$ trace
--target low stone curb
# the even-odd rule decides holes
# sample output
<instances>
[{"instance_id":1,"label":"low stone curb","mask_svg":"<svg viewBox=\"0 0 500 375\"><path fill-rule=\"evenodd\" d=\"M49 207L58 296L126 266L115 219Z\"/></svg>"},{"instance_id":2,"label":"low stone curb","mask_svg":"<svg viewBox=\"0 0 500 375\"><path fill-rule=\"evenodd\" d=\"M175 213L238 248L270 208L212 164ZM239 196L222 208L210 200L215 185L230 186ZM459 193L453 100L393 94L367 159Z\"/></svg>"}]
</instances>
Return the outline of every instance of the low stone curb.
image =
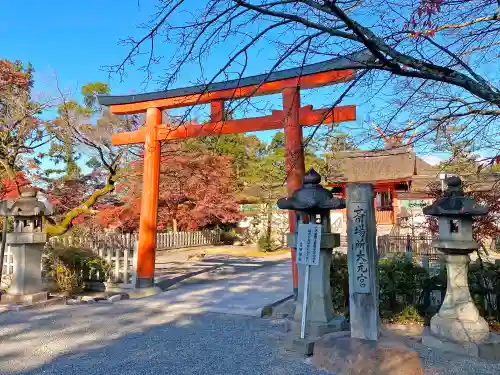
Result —
<instances>
[{"instance_id":1,"label":"low stone curb","mask_svg":"<svg viewBox=\"0 0 500 375\"><path fill-rule=\"evenodd\" d=\"M282 299L259 309L260 313L260 317L269 316L273 316L274 311L277 306L283 304L288 301L289 301L294 298L294 294L292 294Z\"/></svg>"},{"instance_id":2,"label":"low stone curb","mask_svg":"<svg viewBox=\"0 0 500 375\"><path fill-rule=\"evenodd\" d=\"M139 289L135 289L131 290L126 293L121 293L112 295L106 298L99 297L85 296L80 296L76 298L67 298L65 302L66 305L99 305L112 304L123 300L144 298L155 295L164 291L156 286L151 288Z\"/></svg>"},{"instance_id":3,"label":"low stone curb","mask_svg":"<svg viewBox=\"0 0 500 375\"><path fill-rule=\"evenodd\" d=\"M18 312L20 311L40 309L51 306L55 305L64 304L66 303L66 298L64 297L54 297L56 298L51 298L45 301L38 302L33 304L29 304L23 305L22 304L16 305L8 305L8 307L6 311L14 311Z\"/></svg>"},{"instance_id":4,"label":"low stone curb","mask_svg":"<svg viewBox=\"0 0 500 375\"><path fill-rule=\"evenodd\" d=\"M89 296L84 296L77 298L70 298L66 299L65 304L68 305L93 305L97 304L99 305L108 304L112 304L119 301L124 300L130 299L129 293L124 293L113 295L107 298L96 298Z\"/></svg>"}]
</instances>

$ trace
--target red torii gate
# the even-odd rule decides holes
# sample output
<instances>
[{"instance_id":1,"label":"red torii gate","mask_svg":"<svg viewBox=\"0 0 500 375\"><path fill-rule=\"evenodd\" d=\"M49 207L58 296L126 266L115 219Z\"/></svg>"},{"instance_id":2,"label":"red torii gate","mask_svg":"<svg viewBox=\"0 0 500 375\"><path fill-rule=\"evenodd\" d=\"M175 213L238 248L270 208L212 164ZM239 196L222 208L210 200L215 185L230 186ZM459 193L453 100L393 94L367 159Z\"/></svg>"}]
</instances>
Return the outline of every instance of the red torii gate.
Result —
<instances>
[{"instance_id":1,"label":"red torii gate","mask_svg":"<svg viewBox=\"0 0 500 375\"><path fill-rule=\"evenodd\" d=\"M355 105L314 110L312 106L300 107L300 90L320 87L348 81L354 78L354 70L344 68L354 66L352 57L331 59L324 62L242 79L178 89L128 96L98 96L99 104L109 106L112 113L117 115L134 114L146 112L146 125L134 132L113 134L112 141L114 145L119 145L144 143L144 164L138 249L137 256L137 282L135 287L150 287L154 285L155 252L156 238L158 192L160 166L160 141L182 139L192 137L237 133L284 128L285 142L285 160L287 175L287 188L289 196L301 186L305 168L302 146L302 126L310 126L322 123L336 123L356 120ZM224 120L224 101L273 94L282 93L283 110L272 111L271 115L261 117L232 120ZM162 110L197 105L199 104L211 104L211 121L202 125L192 124L171 127L167 124L162 124ZM292 251L292 270L294 291L297 292L298 278L294 252ZM292 211L290 215L290 230L294 232L295 220Z\"/></svg>"}]
</instances>

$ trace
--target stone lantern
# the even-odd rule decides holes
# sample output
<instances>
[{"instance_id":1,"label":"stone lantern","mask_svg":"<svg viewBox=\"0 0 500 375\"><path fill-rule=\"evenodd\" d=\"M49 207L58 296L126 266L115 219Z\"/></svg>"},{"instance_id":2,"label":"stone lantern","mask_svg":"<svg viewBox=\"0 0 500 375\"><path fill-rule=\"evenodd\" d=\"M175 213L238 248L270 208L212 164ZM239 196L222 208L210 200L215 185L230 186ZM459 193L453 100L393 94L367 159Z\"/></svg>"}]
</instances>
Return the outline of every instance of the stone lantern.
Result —
<instances>
[{"instance_id":1,"label":"stone lantern","mask_svg":"<svg viewBox=\"0 0 500 375\"><path fill-rule=\"evenodd\" d=\"M8 233L6 241L10 246L14 259L14 272L12 281L7 294L2 295L2 301L13 303L33 303L45 300L47 299L47 292L43 291L43 287L41 275L41 263L42 253L48 236L42 232L42 216L52 214L51 210L47 208L44 204L37 199L37 191L30 187L21 189L21 197L15 201L5 201L0 211L3 216L13 216L14 226L13 233Z\"/></svg>"},{"instance_id":2,"label":"stone lantern","mask_svg":"<svg viewBox=\"0 0 500 375\"><path fill-rule=\"evenodd\" d=\"M431 319L430 330L427 330L423 336L423 344L429 346L470 355L489 357L483 354L492 350L492 339L498 340L490 334L488 324L480 315L471 297L468 281L468 266L470 262L469 254L478 249L480 245L473 240L472 222L474 217L488 214L488 208L479 204L472 198L465 195L460 178L454 176L446 178L447 187L442 198L437 199L433 204L422 209L424 214L437 217L439 229L439 239L434 241L431 246L435 247L445 254L445 258L447 273L447 290L442 304L438 313Z\"/></svg>"},{"instance_id":3,"label":"stone lantern","mask_svg":"<svg viewBox=\"0 0 500 375\"><path fill-rule=\"evenodd\" d=\"M330 210L345 208L345 200L333 196L332 192L320 185L321 177L315 170L311 168L303 178L303 187L295 191L291 197L278 199L277 205L281 209L296 211L296 229L300 223L308 223L321 224L319 266L311 266L309 276L309 288L307 310L306 330L308 338L314 338L329 332L342 329L343 318L334 318L330 284L330 270L333 248L340 246L340 234L331 232ZM305 282L305 265L298 263L299 281L299 288L293 326L294 335L299 333L302 314L303 298L303 289ZM288 233L288 246L297 249L297 233Z\"/></svg>"}]
</instances>

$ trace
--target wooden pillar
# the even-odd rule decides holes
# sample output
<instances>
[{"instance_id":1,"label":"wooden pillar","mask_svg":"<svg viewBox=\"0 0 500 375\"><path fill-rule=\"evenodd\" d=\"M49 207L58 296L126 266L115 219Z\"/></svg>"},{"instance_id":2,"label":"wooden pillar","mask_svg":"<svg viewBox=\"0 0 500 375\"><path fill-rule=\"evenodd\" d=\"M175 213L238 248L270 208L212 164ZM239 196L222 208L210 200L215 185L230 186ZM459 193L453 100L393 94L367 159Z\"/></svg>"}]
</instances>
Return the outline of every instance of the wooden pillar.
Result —
<instances>
[{"instance_id":1,"label":"wooden pillar","mask_svg":"<svg viewBox=\"0 0 500 375\"><path fill-rule=\"evenodd\" d=\"M211 121L215 122L216 121L222 121L224 118L224 101L222 100L211 101Z\"/></svg>"},{"instance_id":2,"label":"wooden pillar","mask_svg":"<svg viewBox=\"0 0 500 375\"><path fill-rule=\"evenodd\" d=\"M142 190L139 235L139 242L137 256L137 277L136 288L152 287L154 283L155 255L157 215L160 163L160 143L157 139L157 127L161 124L162 116L160 109L156 108L148 108L146 118L146 125L147 131L145 139L144 150L143 185Z\"/></svg>"},{"instance_id":3,"label":"wooden pillar","mask_svg":"<svg viewBox=\"0 0 500 375\"><path fill-rule=\"evenodd\" d=\"M391 190L392 208L392 224L395 224L396 222L397 215L398 215L400 210L399 206L399 202L396 195L397 194L394 186Z\"/></svg>"},{"instance_id":4,"label":"wooden pillar","mask_svg":"<svg viewBox=\"0 0 500 375\"><path fill-rule=\"evenodd\" d=\"M299 121L300 99L300 92L299 88L287 88L283 90L284 131L285 141L285 161L287 177L287 188L288 196L301 187L303 183L303 178L305 171L304 155L302 145L303 138L301 125ZM291 248L293 288L296 296L298 292L298 272L296 262L296 256L295 251ZM290 232L294 232L296 221L294 212L290 211L289 216L289 220Z\"/></svg>"}]
</instances>

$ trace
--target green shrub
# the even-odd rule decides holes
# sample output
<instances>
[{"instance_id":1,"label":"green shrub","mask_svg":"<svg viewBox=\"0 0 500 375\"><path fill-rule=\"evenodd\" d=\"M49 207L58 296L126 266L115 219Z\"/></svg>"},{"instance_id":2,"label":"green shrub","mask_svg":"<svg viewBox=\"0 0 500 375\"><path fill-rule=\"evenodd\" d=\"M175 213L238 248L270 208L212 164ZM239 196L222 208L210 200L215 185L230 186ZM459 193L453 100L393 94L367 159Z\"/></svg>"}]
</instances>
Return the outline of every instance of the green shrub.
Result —
<instances>
[{"instance_id":1,"label":"green shrub","mask_svg":"<svg viewBox=\"0 0 500 375\"><path fill-rule=\"evenodd\" d=\"M259 237L257 244L259 249L264 252L270 252L275 250L275 247L273 242L271 238L270 239L267 235L263 235Z\"/></svg>"},{"instance_id":2,"label":"green shrub","mask_svg":"<svg viewBox=\"0 0 500 375\"><path fill-rule=\"evenodd\" d=\"M431 306L431 291L440 290L443 299L446 291L446 268L443 263L440 268L430 271L408 260L405 255L395 255L390 257L381 259L377 265L379 286L379 306L381 318L389 322L410 323L408 322L418 323L427 322L437 311L440 306ZM500 264L474 262L469 267L469 283L472 296L479 311L492 325L500 321L500 309L493 306L500 306ZM333 306L336 312L348 314L349 300L347 254L334 253L332 259L330 280ZM496 301L486 298L489 294L496 295Z\"/></svg>"},{"instance_id":3,"label":"green shrub","mask_svg":"<svg viewBox=\"0 0 500 375\"><path fill-rule=\"evenodd\" d=\"M425 320L420 311L414 306L409 305L405 307L401 312L397 314L393 314L387 319L390 323L407 324L419 324L421 325L425 323Z\"/></svg>"},{"instance_id":4,"label":"green shrub","mask_svg":"<svg viewBox=\"0 0 500 375\"><path fill-rule=\"evenodd\" d=\"M496 264L478 261L470 264L469 269L468 277L471 293L476 304L482 316L495 319L500 321L500 264L496 262ZM496 301L493 300L495 297Z\"/></svg>"},{"instance_id":5,"label":"green shrub","mask_svg":"<svg viewBox=\"0 0 500 375\"><path fill-rule=\"evenodd\" d=\"M415 301L421 297L426 290L425 285L428 278L428 273L424 268L419 266L408 260L406 256L398 254L389 258L381 259L378 264L379 291L380 309L380 313L383 318L389 318L404 311L408 307L414 305Z\"/></svg>"},{"instance_id":6,"label":"green shrub","mask_svg":"<svg viewBox=\"0 0 500 375\"><path fill-rule=\"evenodd\" d=\"M237 231L233 228L226 228L222 230L220 238L222 243L225 245L232 245L237 240L238 236Z\"/></svg>"},{"instance_id":7,"label":"green shrub","mask_svg":"<svg viewBox=\"0 0 500 375\"><path fill-rule=\"evenodd\" d=\"M102 259L96 255L89 249L73 247L66 247L59 244L54 246L48 246L45 251L45 256L43 259L43 267L46 278L52 280L53 290L69 295L81 292L85 287L85 282L91 278L95 279L98 274L98 281L106 281L109 273L109 265Z\"/></svg>"},{"instance_id":8,"label":"green shrub","mask_svg":"<svg viewBox=\"0 0 500 375\"><path fill-rule=\"evenodd\" d=\"M332 256L332 260L330 272L330 283L332 295L333 309L339 314L345 314L349 307L349 283L348 278L347 257L345 254L334 252Z\"/></svg>"}]
</instances>

